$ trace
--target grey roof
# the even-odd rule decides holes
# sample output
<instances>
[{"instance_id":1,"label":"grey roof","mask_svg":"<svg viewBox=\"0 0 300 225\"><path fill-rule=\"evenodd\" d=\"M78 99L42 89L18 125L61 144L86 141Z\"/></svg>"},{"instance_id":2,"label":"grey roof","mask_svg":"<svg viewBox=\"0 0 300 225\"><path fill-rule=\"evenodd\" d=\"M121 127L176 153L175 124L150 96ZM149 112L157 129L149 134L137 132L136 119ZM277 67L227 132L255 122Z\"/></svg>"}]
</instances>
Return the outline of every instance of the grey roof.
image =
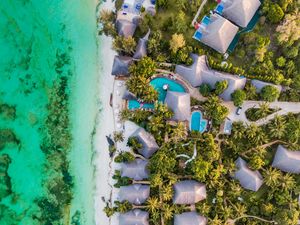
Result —
<instances>
[{"instance_id":1,"label":"grey roof","mask_svg":"<svg viewBox=\"0 0 300 225\"><path fill-rule=\"evenodd\" d=\"M137 209L135 209L123 214L120 214L119 219L119 225L149 225L149 214L148 212Z\"/></svg>"},{"instance_id":2,"label":"grey roof","mask_svg":"<svg viewBox=\"0 0 300 225\"><path fill-rule=\"evenodd\" d=\"M119 196L119 200L122 202L126 200L133 204L137 205L141 205L142 204L146 201L150 194L150 186L148 185L136 184L132 184L134 185L125 186L121 186L120 189Z\"/></svg>"},{"instance_id":3,"label":"grey roof","mask_svg":"<svg viewBox=\"0 0 300 225\"><path fill-rule=\"evenodd\" d=\"M205 185L196 181L192 180L187 180L178 182L173 186L174 190L173 203L176 204L193 204L198 202L206 198L206 189Z\"/></svg>"},{"instance_id":4,"label":"grey roof","mask_svg":"<svg viewBox=\"0 0 300 225\"><path fill-rule=\"evenodd\" d=\"M228 80L228 86L226 90L220 95L225 101L231 100L231 95L235 90L240 89L244 89L247 79L241 77L227 73L217 71L209 68L206 63L206 56L204 55L200 56L193 54L191 56L194 62L191 66L177 65L175 71L177 73L190 83L193 87L197 87L203 84L209 84L213 89L218 81Z\"/></svg>"},{"instance_id":5,"label":"grey roof","mask_svg":"<svg viewBox=\"0 0 300 225\"><path fill-rule=\"evenodd\" d=\"M207 223L207 219L204 217L199 215L198 213L194 212L187 212L180 214L176 214L174 217L174 225L206 225Z\"/></svg>"},{"instance_id":6,"label":"grey roof","mask_svg":"<svg viewBox=\"0 0 300 225\"><path fill-rule=\"evenodd\" d=\"M127 90L125 90L124 95L123 93L122 99L129 100L136 100L137 99L135 95L129 91Z\"/></svg>"},{"instance_id":7,"label":"grey roof","mask_svg":"<svg viewBox=\"0 0 300 225\"><path fill-rule=\"evenodd\" d=\"M133 57L135 59L140 59L147 55L147 44L150 33L150 29L145 36L143 38L139 39L139 40L135 53Z\"/></svg>"},{"instance_id":8,"label":"grey roof","mask_svg":"<svg viewBox=\"0 0 300 225\"><path fill-rule=\"evenodd\" d=\"M284 146L280 145L279 145L276 152L275 156L273 160L272 166L277 168L281 170L286 172L300 174L300 151L291 151L285 148Z\"/></svg>"},{"instance_id":9,"label":"grey roof","mask_svg":"<svg viewBox=\"0 0 300 225\"><path fill-rule=\"evenodd\" d=\"M259 93L262 89L263 87L268 86L272 86L276 88L277 88L277 89L280 93L282 89L282 86L281 85L277 85L270 83L254 79L250 81L252 82L251 83L255 88L256 86L256 92Z\"/></svg>"},{"instance_id":10,"label":"grey roof","mask_svg":"<svg viewBox=\"0 0 300 225\"><path fill-rule=\"evenodd\" d=\"M190 100L190 95L189 93L175 92L171 91L167 91L167 96L166 94L165 102L170 109L174 112L172 119L178 121L188 121L191 115Z\"/></svg>"},{"instance_id":11,"label":"grey roof","mask_svg":"<svg viewBox=\"0 0 300 225\"><path fill-rule=\"evenodd\" d=\"M118 34L127 38L130 36L133 36L137 26L135 23L125 20L121 19L119 20L117 20L116 25L118 33Z\"/></svg>"},{"instance_id":12,"label":"grey roof","mask_svg":"<svg viewBox=\"0 0 300 225\"><path fill-rule=\"evenodd\" d=\"M146 129L140 128L131 136L136 137L137 137L138 141L142 144L142 148L138 150L140 154L147 158L151 157L158 149L159 147L156 142L154 137L149 133L144 130Z\"/></svg>"},{"instance_id":13,"label":"grey roof","mask_svg":"<svg viewBox=\"0 0 300 225\"><path fill-rule=\"evenodd\" d=\"M239 28L235 25L221 16L217 14L214 14L210 15L210 23L205 27L201 28L202 37L201 37L200 41L205 44L212 48L221 53L225 53L235 36L238 31Z\"/></svg>"},{"instance_id":14,"label":"grey roof","mask_svg":"<svg viewBox=\"0 0 300 225\"><path fill-rule=\"evenodd\" d=\"M123 177L127 177L131 178L135 180L141 180L145 179L149 177L149 173L147 169L148 161L147 161L140 159L135 159L133 162L129 163L123 163L122 165L122 169L121 176Z\"/></svg>"},{"instance_id":15,"label":"grey roof","mask_svg":"<svg viewBox=\"0 0 300 225\"><path fill-rule=\"evenodd\" d=\"M128 70L130 65L132 64L133 60L131 57L121 56L115 56L114 59L112 70L112 75L119 76L129 76L129 70Z\"/></svg>"},{"instance_id":16,"label":"grey roof","mask_svg":"<svg viewBox=\"0 0 300 225\"><path fill-rule=\"evenodd\" d=\"M256 191L260 188L263 183L263 179L260 173L257 171L250 170L246 163L243 159L239 157L236 161L235 163L238 170L235 172L234 177L235 179L239 180L240 183L242 187L249 190Z\"/></svg>"},{"instance_id":17,"label":"grey roof","mask_svg":"<svg viewBox=\"0 0 300 225\"><path fill-rule=\"evenodd\" d=\"M222 14L224 17L230 20L236 24L241 27L247 27L248 23L249 23L261 4L262 3L258 0L225 0L227 1L222 1L224 8Z\"/></svg>"}]
</instances>

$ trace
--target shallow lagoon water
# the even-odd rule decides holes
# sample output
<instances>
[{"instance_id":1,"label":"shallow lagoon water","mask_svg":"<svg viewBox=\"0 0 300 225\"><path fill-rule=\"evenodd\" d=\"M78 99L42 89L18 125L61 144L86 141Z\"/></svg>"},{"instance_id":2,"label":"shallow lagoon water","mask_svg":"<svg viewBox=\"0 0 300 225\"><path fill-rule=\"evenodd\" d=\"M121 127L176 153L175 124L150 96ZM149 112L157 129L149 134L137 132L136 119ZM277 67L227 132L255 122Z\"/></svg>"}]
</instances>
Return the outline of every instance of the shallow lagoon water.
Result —
<instances>
[{"instance_id":1,"label":"shallow lagoon water","mask_svg":"<svg viewBox=\"0 0 300 225\"><path fill-rule=\"evenodd\" d=\"M68 68L70 75L70 93L71 131L73 138L72 148L69 155L71 172L74 177L74 197L71 207L70 217L79 209L81 217L80 224L93 224L93 176L91 139L96 113L97 69L97 50L95 28L95 8L96 2L92 0L46 0L42 1L34 0L0 0L0 103L5 103L16 106L16 120L8 120L0 117L0 128L8 128L13 130L21 143L20 147L10 145L0 152L8 154L12 161L9 166L8 173L11 179L13 193L0 201L17 214L18 224L38 224L31 217L38 210L33 200L46 194L43 185L47 180L47 172L45 168L45 157L40 147L44 123L47 113L48 93L60 73L55 69L57 65L57 53L64 53L70 57ZM0 218L0 224L12 224L13 220L9 221Z\"/></svg>"}]
</instances>

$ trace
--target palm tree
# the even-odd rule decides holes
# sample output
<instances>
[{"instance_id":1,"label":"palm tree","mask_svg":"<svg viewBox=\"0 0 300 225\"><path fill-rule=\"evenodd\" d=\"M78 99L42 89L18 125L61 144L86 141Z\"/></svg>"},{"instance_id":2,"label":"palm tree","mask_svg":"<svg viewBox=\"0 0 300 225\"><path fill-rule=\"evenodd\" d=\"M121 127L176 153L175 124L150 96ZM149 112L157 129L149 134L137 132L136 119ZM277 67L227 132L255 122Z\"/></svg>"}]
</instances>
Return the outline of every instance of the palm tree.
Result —
<instances>
[{"instance_id":1,"label":"palm tree","mask_svg":"<svg viewBox=\"0 0 300 225\"><path fill-rule=\"evenodd\" d=\"M154 213L158 211L160 207L160 202L158 198L154 197L149 197L146 202L146 206L148 211L153 214Z\"/></svg>"},{"instance_id":2,"label":"palm tree","mask_svg":"<svg viewBox=\"0 0 300 225\"><path fill-rule=\"evenodd\" d=\"M246 132L246 136L248 139L252 139L255 138L259 130L259 128L255 123L251 123L247 128Z\"/></svg>"},{"instance_id":3,"label":"palm tree","mask_svg":"<svg viewBox=\"0 0 300 225\"><path fill-rule=\"evenodd\" d=\"M162 212L164 220L170 220L173 216L174 209L171 205L167 204L163 204L162 208Z\"/></svg>"},{"instance_id":4,"label":"palm tree","mask_svg":"<svg viewBox=\"0 0 300 225\"><path fill-rule=\"evenodd\" d=\"M276 115L274 119L271 123L269 123L268 127L270 134L271 137L274 138L280 138L284 137L286 130L285 132L286 126L286 122L284 118L282 116Z\"/></svg>"},{"instance_id":5,"label":"palm tree","mask_svg":"<svg viewBox=\"0 0 300 225\"><path fill-rule=\"evenodd\" d=\"M212 225L224 225L224 223L220 218L219 220L218 215L216 215L210 222L209 224Z\"/></svg>"},{"instance_id":6,"label":"palm tree","mask_svg":"<svg viewBox=\"0 0 300 225\"><path fill-rule=\"evenodd\" d=\"M237 122L233 124L232 133L233 138L236 139L241 139L243 137L245 129L245 127L242 122Z\"/></svg>"},{"instance_id":7,"label":"palm tree","mask_svg":"<svg viewBox=\"0 0 300 225\"><path fill-rule=\"evenodd\" d=\"M270 113L271 109L270 111L270 106L268 102L264 102L259 104L259 109L256 111L255 116L258 118L263 118L267 116Z\"/></svg>"},{"instance_id":8,"label":"palm tree","mask_svg":"<svg viewBox=\"0 0 300 225\"><path fill-rule=\"evenodd\" d=\"M278 186L280 177L282 176L281 172L277 169L275 168L269 167L267 170L263 171L264 178L264 182L265 182L267 186L271 187Z\"/></svg>"},{"instance_id":9,"label":"palm tree","mask_svg":"<svg viewBox=\"0 0 300 225\"><path fill-rule=\"evenodd\" d=\"M173 130L171 137L172 140L176 143L182 140L186 139L187 135L187 132L185 124L183 122L179 122L175 128Z\"/></svg>"},{"instance_id":10,"label":"palm tree","mask_svg":"<svg viewBox=\"0 0 300 225\"><path fill-rule=\"evenodd\" d=\"M289 190L293 189L296 185L296 183L294 177L290 174L285 174L285 175L280 177L280 183L281 187L285 190Z\"/></svg>"},{"instance_id":11,"label":"palm tree","mask_svg":"<svg viewBox=\"0 0 300 225\"><path fill-rule=\"evenodd\" d=\"M166 185L162 186L161 190L160 190L163 201L168 201L172 199L173 195L173 189L171 185Z\"/></svg>"}]
</instances>

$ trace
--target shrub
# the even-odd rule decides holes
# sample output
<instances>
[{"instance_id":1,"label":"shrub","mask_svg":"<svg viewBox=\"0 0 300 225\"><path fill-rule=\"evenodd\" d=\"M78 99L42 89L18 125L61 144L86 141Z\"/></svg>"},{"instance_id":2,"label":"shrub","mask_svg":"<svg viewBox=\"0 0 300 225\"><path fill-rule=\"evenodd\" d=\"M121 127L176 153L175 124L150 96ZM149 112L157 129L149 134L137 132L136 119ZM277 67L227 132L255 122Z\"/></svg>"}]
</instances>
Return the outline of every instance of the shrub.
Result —
<instances>
[{"instance_id":1,"label":"shrub","mask_svg":"<svg viewBox=\"0 0 300 225\"><path fill-rule=\"evenodd\" d=\"M265 101L272 102L278 99L278 98L280 94L280 93L276 87L270 85L266 85L268 86L263 87L260 93L260 95L261 99Z\"/></svg>"},{"instance_id":2,"label":"shrub","mask_svg":"<svg viewBox=\"0 0 300 225\"><path fill-rule=\"evenodd\" d=\"M233 101L235 106L239 107L240 106L241 106L246 98L246 94L243 90L237 89L239 90L235 90L231 95Z\"/></svg>"},{"instance_id":3,"label":"shrub","mask_svg":"<svg viewBox=\"0 0 300 225\"><path fill-rule=\"evenodd\" d=\"M210 85L208 84L201 84L199 88L200 93L205 97L209 96L210 92L211 94L211 90L212 90Z\"/></svg>"}]
</instances>

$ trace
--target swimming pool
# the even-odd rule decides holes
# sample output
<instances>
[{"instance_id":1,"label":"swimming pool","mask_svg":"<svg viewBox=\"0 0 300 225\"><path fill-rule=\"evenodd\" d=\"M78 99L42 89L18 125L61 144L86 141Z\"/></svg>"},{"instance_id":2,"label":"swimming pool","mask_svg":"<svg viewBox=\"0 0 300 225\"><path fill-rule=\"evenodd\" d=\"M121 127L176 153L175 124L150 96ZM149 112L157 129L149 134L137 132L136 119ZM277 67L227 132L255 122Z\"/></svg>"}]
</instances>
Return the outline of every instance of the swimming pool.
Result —
<instances>
[{"instance_id":1,"label":"swimming pool","mask_svg":"<svg viewBox=\"0 0 300 225\"><path fill-rule=\"evenodd\" d=\"M190 130L193 131L198 131L202 133L206 130L207 126L207 120L203 119L203 117L201 111L194 111L191 116L190 125Z\"/></svg>"},{"instance_id":2,"label":"swimming pool","mask_svg":"<svg viewBox=\"0 0 300 225\"><path fill-rule=\"evenodd\" d=\"M168 89L169 91L182 92L186 92L185 88L180 84L174 80L169 79L164 77L157 77L159 78L154 78L150 83L158 93L159 95L158 99L160 102L164 102L167 92L163 88L164 85L168 85Z\"/></svg>"},{"instance_id":3,"label":"swimming pool","mask_svg":"<svg viewBox=\"0 0 300 225\"><path fill-rule=\"evenodd\" d=\"M154 88L158 93L159 94L158 101L160 102L164 102L167 92L167 91L163 89L164 84L165 85L168 85L168 90L171 91L182 92L186 92L185 88L180 84L174 80L169 79L164 77L157 77L150 81L150 85L154 87ZM154 108L154 104L144 103L141 107L141 105L142 104L135 100L130 100L128 103L128 109L137 109L141 108L148 109L152 109Z\"/></svg>"}]
</instances>

